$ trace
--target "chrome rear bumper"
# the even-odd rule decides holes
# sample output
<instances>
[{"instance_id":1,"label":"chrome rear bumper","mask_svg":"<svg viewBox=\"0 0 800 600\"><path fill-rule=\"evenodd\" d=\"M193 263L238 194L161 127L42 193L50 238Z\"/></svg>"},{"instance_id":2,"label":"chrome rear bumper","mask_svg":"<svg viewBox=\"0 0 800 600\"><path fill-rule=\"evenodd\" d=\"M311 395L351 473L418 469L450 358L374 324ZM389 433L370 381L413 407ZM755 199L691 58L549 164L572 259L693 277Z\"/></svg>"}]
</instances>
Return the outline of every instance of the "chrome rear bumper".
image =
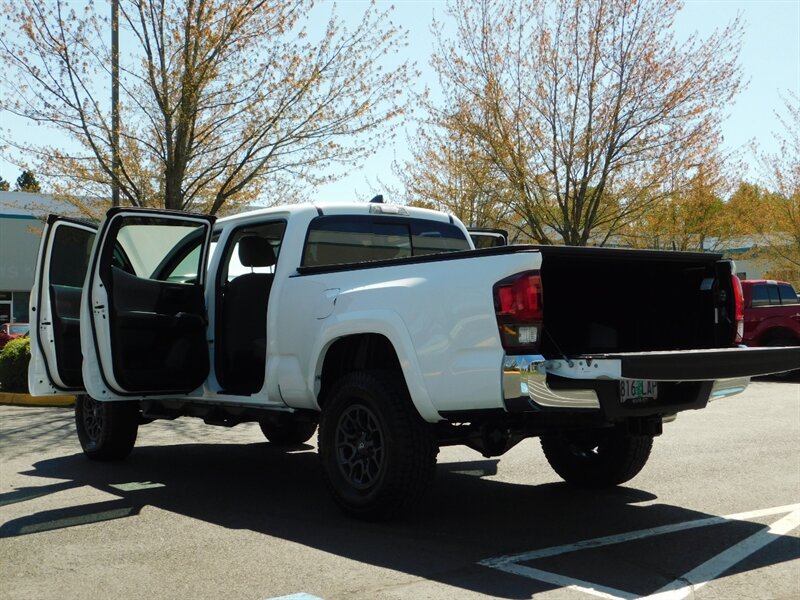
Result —
<instances>
[{"instance_id":1,"label":"chrome rear bumper","mask_svg":"<svg viewBox=\"0 0 800 600\"><path fill-rule=\"evenodd\" d=\"M598 410L602 407L597 393L594 389L552 389L547 382L548 371L555 375L578 380L618 380L622 378L619 373L618 361L577 361L546 360L542 355L522 355L520 356L506 356L503 363L502 380L504 400L507 406L526 404L532 409L543 408L558 408ZM734 395L743 392L749 383L750 377L722 378L714 381L709 400L713 400Z\"/></svg>"},{"instance_id":2,"label":"chrome rear bumper","mask_svg":"<svg viewBox=\"0 0 800 600\"><path fill-rule=\"evenodd\" d=\"M551 390L547 383L546 359L540 355L524 355L520 356L506 356L503 365L503 386L504 400L508 402L528 401L535 407L583 409L600 409L600 403L595 390Z\"/></svg>"},{"instance_id":3,"label":"chrome rear bumper","mask_svg":"<svg viewBox=\"0 0 800 600\"><path fill-rule=\"evenodd\" d=\"M714 382L709 401L738 394L745 390L750 381L750 377L739 377L737 378L733 378L721 379Z\"/></svg>"}]
</instances>

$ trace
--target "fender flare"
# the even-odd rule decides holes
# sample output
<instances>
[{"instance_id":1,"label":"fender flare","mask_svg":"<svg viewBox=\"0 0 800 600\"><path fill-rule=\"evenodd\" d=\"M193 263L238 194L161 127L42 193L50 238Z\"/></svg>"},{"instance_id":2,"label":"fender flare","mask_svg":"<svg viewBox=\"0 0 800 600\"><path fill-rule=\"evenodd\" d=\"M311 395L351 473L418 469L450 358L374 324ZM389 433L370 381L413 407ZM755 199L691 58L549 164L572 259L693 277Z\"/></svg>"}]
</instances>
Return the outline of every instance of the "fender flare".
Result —
<instances>
[{"instance_id":1,"label":"fender flare","mask_svg":"<svg viewBox=\"0 0 800 600\"><path fill-rule=\"evenodd\" d=\"M322 369L328 351L335 342L348 336L364 334L377 334L387 338L393 347L399 361L403 376L412 401L422 418L429 422L441 421L441 417L427 390L412 339L404 322L397 313L387 310L354 311L341 316L325 319L325 324L312 350L309 367L308 389L313 390L316 402L319 408L319 392Z\"/></svg>"},{"instance_id":2,"label":"fender flare","mask_svg":"<svg viewBox=\"0 0 800 600\"><path fill-rule=\"evenodd\" d=\"M783 318L780 320L773 320L767 321L757 334L758 345L760 346L764 345L764 341L769 339L776 335L781 336L781 334L785 334L787 338L800 339L800 334L790 326L794 324L789 320L789 323L785 323Z\"/></svg>"},{"instance_id":3,"label":"fender flare","mask_svg":"<svg viewBox=\"0 0 800 600\"><path fill-rule=\"evenodd\" d=\"M779 314L769 314L770 308L784 308L780 307L765 307L754 309L750 309L750 313L745 312L745 327L747 336L753 345L762 346L765 338L774 334L778 331L785 332L789 337L800 339L800 324L795 315L784 314L781 310ZM754 320L752 315L766 315ZM748 320L755 321L748 328Z\"/></svg>"}]
</instances>

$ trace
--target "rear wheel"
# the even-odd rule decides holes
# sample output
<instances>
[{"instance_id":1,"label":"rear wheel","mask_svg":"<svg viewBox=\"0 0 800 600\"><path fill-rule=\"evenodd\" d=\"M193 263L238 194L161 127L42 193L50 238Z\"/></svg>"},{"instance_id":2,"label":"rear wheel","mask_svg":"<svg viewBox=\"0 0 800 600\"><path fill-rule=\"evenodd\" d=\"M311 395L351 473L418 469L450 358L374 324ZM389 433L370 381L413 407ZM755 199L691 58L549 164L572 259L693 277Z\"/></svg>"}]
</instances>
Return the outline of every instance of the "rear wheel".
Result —
<instances>
[{"instance_id":1,"label":"rear wheel","mask_svg":"<svg viewBox=\"0 0 800 600\"><path fill-rule=\"evenodd\" d=\"M302 444L310 439L314 435L317 425L314 421L304 421L293 418L285 418L277 422L263 421L259 423L262 432L267 439L273 444L279 446L294 446Z\"/></svg>"},{"instance_id":2,"label":"rear wheel","mask_svg":"<svg viewBox=\"0 0 800 600\"><path fill-rule=\"evenodd\" d=\"M319 453L327 485L342 510L353 517L371 520L384 520L398 517L415 508L433 482L437 449L431 426L420 417L410 399L403 381L392 372L368 371L345 375L333 388L323 407L319 438Z\"/></svg>"},{"instance_id":3,"label":"rear wheel","mask_svg":"<svg viewBox=\"0 0 800 600\"><path fill-rule=\"evenodd\" d=\"M542 436L541 445L548 462L560 477L570 484L587 488L599 488L615 486L630 480L638 474L646 464L652 448L653 437L645 435L629 435L619 430L610 428L606 429L571 432L564 432Z\"/></svg>"},{"instance_id":4,"label":"rear wheel","mask_svg":"<svg viewBox=\"0 0 800 600\"><path fill-rule=\"evenodd\" d=\"M789 333L777 332L765 339L762 345L769 347L775 347L796 346L800 345L800 341ZM800 370L792 370L772 374L771 377L782 379L787 379L792 377L800 372Z\"/></svg>"},{"instance_id":5,"label":"rear wheel","mask_svg":"<svg viewBox=\"0 0 800 600\"><path fill-rule=\"evenodd\" d=\"M78 437L84 453L90 459L102 461L123 460L133 449L138 432L139 418L139 405L137 401L112 401L100 402L86 395L81 395L76 398L75 411L75 420Z\"/></svg>"}]
</instances>

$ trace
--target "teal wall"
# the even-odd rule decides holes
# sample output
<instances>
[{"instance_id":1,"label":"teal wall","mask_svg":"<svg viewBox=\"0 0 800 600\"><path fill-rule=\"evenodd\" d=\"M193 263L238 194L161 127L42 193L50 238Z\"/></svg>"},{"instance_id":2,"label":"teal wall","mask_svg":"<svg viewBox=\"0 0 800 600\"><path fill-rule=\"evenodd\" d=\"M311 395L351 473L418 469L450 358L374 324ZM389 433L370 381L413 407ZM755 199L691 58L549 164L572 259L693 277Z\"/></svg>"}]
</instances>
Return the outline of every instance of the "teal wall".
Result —
<instances>
[{"instance_id":1,"label":"teal wall","mask_svg":"<svg viewBox=\"0 0 800 600\"><path fill-rule=\"evenodd\" d=\"M40 239L43 227L43 222L37 218L26 215L0 214L0 291L17 291L26 292L30 290L33 284L35 267Z\"/></svg>"}]
</instances>

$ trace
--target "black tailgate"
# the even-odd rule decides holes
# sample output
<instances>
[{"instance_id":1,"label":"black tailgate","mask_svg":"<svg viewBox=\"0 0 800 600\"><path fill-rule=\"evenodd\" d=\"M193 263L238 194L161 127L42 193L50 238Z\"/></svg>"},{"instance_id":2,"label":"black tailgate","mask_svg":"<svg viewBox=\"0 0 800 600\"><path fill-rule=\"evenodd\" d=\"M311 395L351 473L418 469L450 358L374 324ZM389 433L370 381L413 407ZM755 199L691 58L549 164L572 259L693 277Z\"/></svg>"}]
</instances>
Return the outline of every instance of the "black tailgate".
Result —
<instances>
[{"instance_id":1,"label":"black tailgate","mask_svg":"<svg viewBox=\"0 0 800 600\"><path fill-rule=\"evenodd\" d=\"M800 347L776 347L772 348L737 348L690 350L632 353L620 353L584 355L579 358L595 360L620 360L622 378L667 381L715 380L725 378L755 376L800 369Z\"/></svg>"}]
</instances>

